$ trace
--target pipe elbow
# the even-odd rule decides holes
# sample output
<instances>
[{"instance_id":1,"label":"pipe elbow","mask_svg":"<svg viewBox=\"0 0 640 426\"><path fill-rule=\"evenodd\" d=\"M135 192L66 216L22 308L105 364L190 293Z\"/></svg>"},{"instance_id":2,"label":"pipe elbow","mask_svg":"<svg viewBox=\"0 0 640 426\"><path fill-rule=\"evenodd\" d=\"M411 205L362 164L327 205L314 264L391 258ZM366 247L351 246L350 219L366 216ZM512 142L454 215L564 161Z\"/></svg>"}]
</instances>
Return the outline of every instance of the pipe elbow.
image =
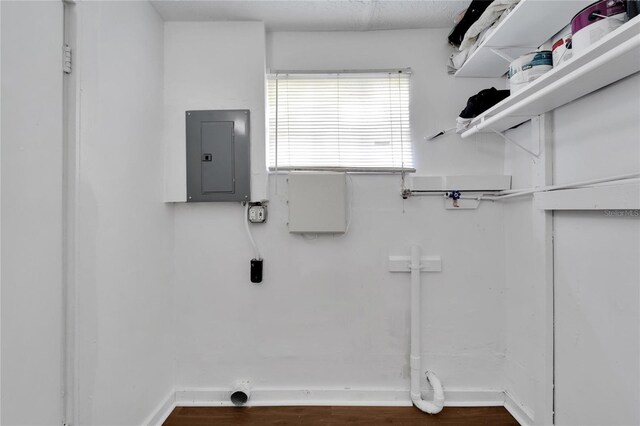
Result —
<instances>
[{"instance_id":1,"label":"pipe elbow","mask_svg":"<svg viewBox=\"0 0 640 426\"><path fill-rule=\"evenodd\" d=\"M443 405L436 405L436 403L423 400L420 395L412 395L412 401L415 406L422 411L431 414L436 414L442 411Z\"/></svg>"},{"instance_id":2,"label":"pipe elbow","mask_svg":"<svg viewBox=\"0 0 640 426\"><path fill-rule=\"evenodd\" d=\"M411 398L414 405L420 410L429 414L436 414L442 411L444 404L444 392L440 379L431 371L427 371L426 376L434 391L434 397L433 401L427 401L423 400L419 391L411 393Z\"/></svg>"},{"instance_id":3,"label":"pipe elbow","mask_svg":"<svg viewBox=\"0 0 640 426\"><path fill-rule=\"evenodd\" d=\"M441 381L435 374L435 373L431 371L426 371L426 377L429 382L434 390L434 403L442 407L444 404L444 393Z\"/></svg>"}]
</instances>

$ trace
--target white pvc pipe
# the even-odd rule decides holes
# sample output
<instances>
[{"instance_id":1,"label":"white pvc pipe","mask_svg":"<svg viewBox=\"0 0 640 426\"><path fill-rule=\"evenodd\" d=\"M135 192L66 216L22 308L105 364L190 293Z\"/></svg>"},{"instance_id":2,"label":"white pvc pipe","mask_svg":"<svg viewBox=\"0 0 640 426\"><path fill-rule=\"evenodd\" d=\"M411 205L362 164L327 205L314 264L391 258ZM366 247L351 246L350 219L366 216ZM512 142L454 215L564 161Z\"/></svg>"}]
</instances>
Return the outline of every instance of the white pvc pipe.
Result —
<instances>
[{"instance_id":1,"label":"white pvc pipe","mask_svg":"<svg viewBox=\"0 0 640 426\"><path fill-rule=\"evenodd\" d=\"M540 192L547 192L568 189L573 189L595 187L607 185L620 185L639 182L640 176L640 172L626 174L565 184L557 185L552 185L534 188L506 190L495 192L492 194L486 194L481 191L468 191L471 192L480 192L480 195L472 196L466 196L462 195L460 199L486 200L493 201L500 201L506 199L528 195ZM411 196L440 196L448 194L451 191L410 191Z\"/></svg>"},{"instance_id":2,"label":"white pvc pipe","mask_svg":"<svg viewBox=\"0 0 640 426\"><path fill-rule=\"evenodd\" d=\"M248 403L251 394L251 390L248 381L237 381L234 385L230 394L230 400L234 406L243 406Z\"/></svg>"},{"instance_id":3,"label":"white pvc pipe","mask_svg":"<svg viewBox=\"0 0 640 426\"><path fill-rule=\"evenodd\" d=\"M411 398L414 405L422 411L432 414L438 413L442 410L444 403L444 394L441 382L433 372L429 371L426 372L427 379L434 390L434 398L433 402L423 400L421 395L420 388L421 356L420 357L421 345L421 282L420 247L413 245L411 251L411 262L410 266L411 272L411 352L410 356L411 378Z\"/></svg>"},{"instance_id":4,"label":"white pvc pipe","mask_svg":"<svg viewBox=\"0 0 640 426\"><path fill-rule=\"evenodd\" d=\"M516 190L510 190L502 191L491 196L484 196L481 198L495 201L515 197L541 192L546 192L565 189L569 189L604 183L629 180L640 176L640 172L633 173L588 180L566 184L554 185L546 186L537 188Z\"/></svg>"},{"instance_id":5,"label":"white pvc pipe","mask_svg":"<svg viewBox=\"0 0 640 426\"><path fill-rule=\"evenodd\" d=\"M249 209L250 207L248 201L246 204L244 218L244 223L246 232L248 236L254 252L254 258L258 260L262 259L258 248L253 237L250 229L249 220Z\"/></svg>"}]
</instances>

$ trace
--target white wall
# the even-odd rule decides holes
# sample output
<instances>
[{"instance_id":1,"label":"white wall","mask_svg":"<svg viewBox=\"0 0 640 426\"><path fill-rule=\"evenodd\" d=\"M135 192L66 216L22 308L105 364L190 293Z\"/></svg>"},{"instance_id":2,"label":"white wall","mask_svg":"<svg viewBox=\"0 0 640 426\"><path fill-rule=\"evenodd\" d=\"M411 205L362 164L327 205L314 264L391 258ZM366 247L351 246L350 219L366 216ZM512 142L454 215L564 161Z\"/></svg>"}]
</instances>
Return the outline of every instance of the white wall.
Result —
<instances>
[{"instance_id":1,"label":"white wall","mask_svg":"<svg viewBox=\"0 0 640 426\"><path fill-rule=\"evenodd\" d=\"M534 342L523 338L523 330L527 328L539 318L535 303L530 303L530 297L535 296L536 287L540 286L541 278L536 272L538 266L529 261L535 250L533 246L534 231L531 225L533 212L531 200L525 197L516 199L503 203L505 211L504 218L505 236L506 322L506 345L507 353L505 367L505 378L506 388L512 397L525 406L532 416L535 397L535 379L536 373L535 356L532 350L535 346ZM505 173L512 174L512 188L528 188L533 187L531 158L524 154L520 155L516 148L506 144L505 149ZM532 125L528 123L508 135L519 141L528 140Z\"/></svg>"},{"instance_id":2,"label":"white wall","mask_svg":"<svg viewBox=\"0 0 640 426\"><path fill-rule=\"evenodd\" d=\"M173 225L171 208L163 203L162 95L163 87L163 21L148 2L82 2L77 5L79 18L79 47L76 53L76 68L80 81L80 132L75 149L77 153L76 176L76 271L75 280L77 307L76 326L77 424L140 424L173 389L172 354L173 313L171 300Z\"/></svg>"},{"instance_id":3,"label":"white wall","mask_svg":"<svg viewBox=\"0 0 640 426\"><path fill-rule=\"evenodd\" d=\"M593 425L602 424L619 425L640 424L640 217L605 216L603 212L584 213L572 212L557 212L555 218L556 369L556 421L562 425ZM558 183L640 171L640 74L636 74L556 112L554 116L555 162L554 177ZM604 399L599 389L608 389L610 393Z\"/></svg>"},{"instance_id":4,"label":"white wall","mask_svg":"<svg viewBox=\"0 0 640 426\"><path fill-rule=\"evenodd\" d=\"M62 90L61 54L62 36L62 2L2 2L2 82L2 153L2 241L1 336L2 380L1 399L3 424L62 424L62 339L63 327L62 304Z\"/></svg>"},{"instance_id":5,"label":"white wall","mask_svg":"<svg viewBox=\"0 0 640 426\"><path fill-rule=\"evenodd\" d=\"M552 356L551 342L546 333L552 333L547 321L547 316L552 314L552 309L547 304L552 285L547 282L544 260L549 259L548 252L552 246L539 223L545 220L545 213L533 209L531 197L519 197L500 202L504 214L506 305L505 315L506 337L505 388L509 395L536 424L549 424L551 420L552 390L545 390L544 386L552 386L552 377L548 377L544 367L553 367L547 364ZM509 144L505 144L505 174L512 174L512 187L521 189L544 185L535 176L544 166L544 146L541 159L534 159L523 151ZM537 141L532 133L534 126L530 121L509 132L508 136L525 145L535 153L538 149Z\"/></svg>"},{"instance_id":6,"label":"white wall","mask_svg":"<svg viewBox=\"0 0 640 426\"><path fill-rule=\"evenodd\" d=\"M556 266L556 424L561 425L640 425L640 289L640 220L636 217L603 217L603 211L585 213L571 212L558 212L555 219L556 235L555 257Z\"/></svg>"},{"instance_id":7,"label":"white wall","mask_svg":"<svg viewBox=\"0 0 640 426\"><path fill-rule=\"evenodd\" d=\"M260 22L198 23L169 22L165 24L165 92L164 139L166 147L165 168L165 197L167 201L186 201L185 111L203 109L250 109L251 145L251 198L258 200L266 198L265 121L265 104L264 100L265 82L265 39L264 24ZM229 54L229 48L234 49L233 55Z\"/></svg>"},{"instance_id":8,"label":"white wall","mask_svg":"<svg viewBox=\"0 0 640 426\"><path fill-rule=\"evenodd\" d=\"M425 275L424 368L434 368L449 389L501 390L504 355L503 244L500 206L486 204L476 211L447 212L439 198L417 198L403 202L399 194L400 176L355 175L350 184L353 220L348 234L341 238L323 237L313 240L287 234L286 177L280 176L277 184L272 174L269 184L269 223L253 227L265 261L264 283L258 286L249 283L249 261L252 253L242 226L242 207L234 203L175 204L175 272L177 325L176 383L178 387L229 387L236 378L250 378L256 387L409 389L409 275L387 273L385 260L390 253L407 253L411 243L421 244L425 252L442 255L444 273ZM267 62L270 69L320 69L412 67L414 71L412 94L413 126L419 169L424 173L499 173L502 169L502 144L488 137L476 145L460 142L456 135L428 145L420 140L428 132L451 124L469 96L494 81L458 81L447 75L441 58L447 56L446 30L354 33L275 33L267 36ZM175 128L176 142L183 148L183 111L190 108L245 108L265 100L262 87L249 90L254 82L254 73L264 73L259 61L243 62L256 53L263 41L254 24L196 23L166 23L165 28L165 116L167 129ZM215 52L217 60L187 52L194 46ZM253 138L252 143L262 144L262 138ZM247 64L239 73L238 64Z\"/></svg>"},{"instance_id":9,"label":"white wall","mask_svg":"<svg viewBox=\"0 0 640 426\"><path fill-rule=\"evenodd\" d=\"M639 334L640 298L637 285L640 280L640 225L637 217L606 217L602 212L555 212L553 221L555 240L554 249L555 325L555 417L557 424L638 424L640 420L640 367ZM640 75L634 75L557 110L552 114L553 174L554 184L640 171ZM531 300L538 299L544 288L543 278L530 260L537 255L536 240L540 238L532 229L533 206L529 198L505 203L507 314L507 391L529 411L533 411L540 394L536 387L536 358L539 354L539 339L523 339L522 329L534 334L540 331L542 312L533 310ZM506 147L505 173L512 173L515 187L530 187L536 167L528 156L516 148ZM529 124L511 132L510 136L526 144L531 144Z\"/></svg>"}]
</instances>

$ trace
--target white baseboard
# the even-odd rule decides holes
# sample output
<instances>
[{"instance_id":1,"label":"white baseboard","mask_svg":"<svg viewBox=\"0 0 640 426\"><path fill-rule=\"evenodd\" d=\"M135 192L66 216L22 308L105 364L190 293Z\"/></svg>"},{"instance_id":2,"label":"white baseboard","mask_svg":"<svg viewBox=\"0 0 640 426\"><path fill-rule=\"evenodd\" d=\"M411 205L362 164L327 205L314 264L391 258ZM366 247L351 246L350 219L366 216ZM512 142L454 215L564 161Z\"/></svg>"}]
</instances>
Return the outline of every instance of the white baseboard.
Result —
<instances>
[{"instance_id":1,"label":"white baseboard","mask_svg":"<svg viewBox=\"0 0 640 426\"><path fill-rule=\"evenodd\" d=\"M312 406L333 405L384 406L408 406L412 403L408 398L408 391L401 389L383 389L379 390L328 388L290 389L281 388L279 389L252 389L248 406L295 406L308 405ZM232 405L229 400L229 389L221 388L213 388L209 389L182 389L176 391L176 402L178 406L228 406Z\"/></svg>"},{"instance_id":2,"label":"white baseboard","mask_svg":"<svg viewBox=\"0 0 640 426\"><path fill-rule=\"evenodd\" d=\"M161 425L168 417L176 406L175 399L176 394L173 389L168 395L156 408L153 412L143 423L144 426L150 426Z\"/></svg>"},{"instance_id":3,"label":"white baseboard","mask_svg":"<svg viewBox=\"0 0 640 426\"><path fill-rule=\"evenodd\" d=\"M534 424L533 417L533 413L526 407L516 402L509 394L510 393L505 392L504 395L505 401L504 406L507 410L516 420L522 426L531 426Z\"/></svg>"},{"instance_id":4,"label":"white baseboard","mask_svg":"<svg viewBox=\"0 0 640 426\"><path fill-rule=\"evenodd\" d=\"M288 389L252 389L249 406L412 406L408 389L368 389L340 388ZM152 426L161 425L175 407L184 406L231 406L229 399L229 388L186 388L177 390L168 397L148 419L144 424ZM499 390L465 389L447 389L445 393L445 406L471 407L478 406L505 406L505 395L503 391ZM428 391L423 394L424 399L431 399Z\"/></svg>"},{"instance_id":5,"label":"white baseboard","mask_svg":"<svg viewBox=\"0 0 640 426\"><path fill-rule=\"evenodd\" d=\"M314 389L252 389L249 406L299 406L303 405L322 406L412 406L408 389L391 389L318 388ZM497 390L445 389L445 406L504 406L504 392ZM231 406L229 399L229 390L222 388L211 388L209 389L186 389L176 390L176 406ZM430 399L431 395L426 391L423 398Z\"/></svg>"},{"instance_id":6,"label":"white baseboard","mask_svg":"<svg viewBox=\"0 0 640 426\"><path fill-rule=\"evenodd\" d=\"M475 389L457 389L453 389L445 390L445 406L458 407L500 406L503 406L505 398L503 390ZM423 399L427 400L431 400L433 396L432 392L423 392Z\"/></svg>"}]
</instances>

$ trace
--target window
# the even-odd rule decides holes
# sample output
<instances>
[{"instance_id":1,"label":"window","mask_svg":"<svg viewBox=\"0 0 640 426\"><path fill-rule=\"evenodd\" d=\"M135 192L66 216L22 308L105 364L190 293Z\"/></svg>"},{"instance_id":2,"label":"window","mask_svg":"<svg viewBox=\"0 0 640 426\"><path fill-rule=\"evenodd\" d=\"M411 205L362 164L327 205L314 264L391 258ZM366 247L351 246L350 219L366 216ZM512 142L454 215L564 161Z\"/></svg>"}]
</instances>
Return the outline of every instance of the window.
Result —
<instances>
[{"instance_id":1,"label":"window","mask_svg":"<svg viewBox=\"0 0 640 426\"><path fill-rule=\"evenodd\" d=\"M327 74L291 73L270 75L268 80L269 126L268 165L270 170L315 169L338 169L368 171L389 171L412 170L413 166L409 120L409 104L410 72L398 71L367 73L348 72Z\"/></svg>"}]
</instances>

